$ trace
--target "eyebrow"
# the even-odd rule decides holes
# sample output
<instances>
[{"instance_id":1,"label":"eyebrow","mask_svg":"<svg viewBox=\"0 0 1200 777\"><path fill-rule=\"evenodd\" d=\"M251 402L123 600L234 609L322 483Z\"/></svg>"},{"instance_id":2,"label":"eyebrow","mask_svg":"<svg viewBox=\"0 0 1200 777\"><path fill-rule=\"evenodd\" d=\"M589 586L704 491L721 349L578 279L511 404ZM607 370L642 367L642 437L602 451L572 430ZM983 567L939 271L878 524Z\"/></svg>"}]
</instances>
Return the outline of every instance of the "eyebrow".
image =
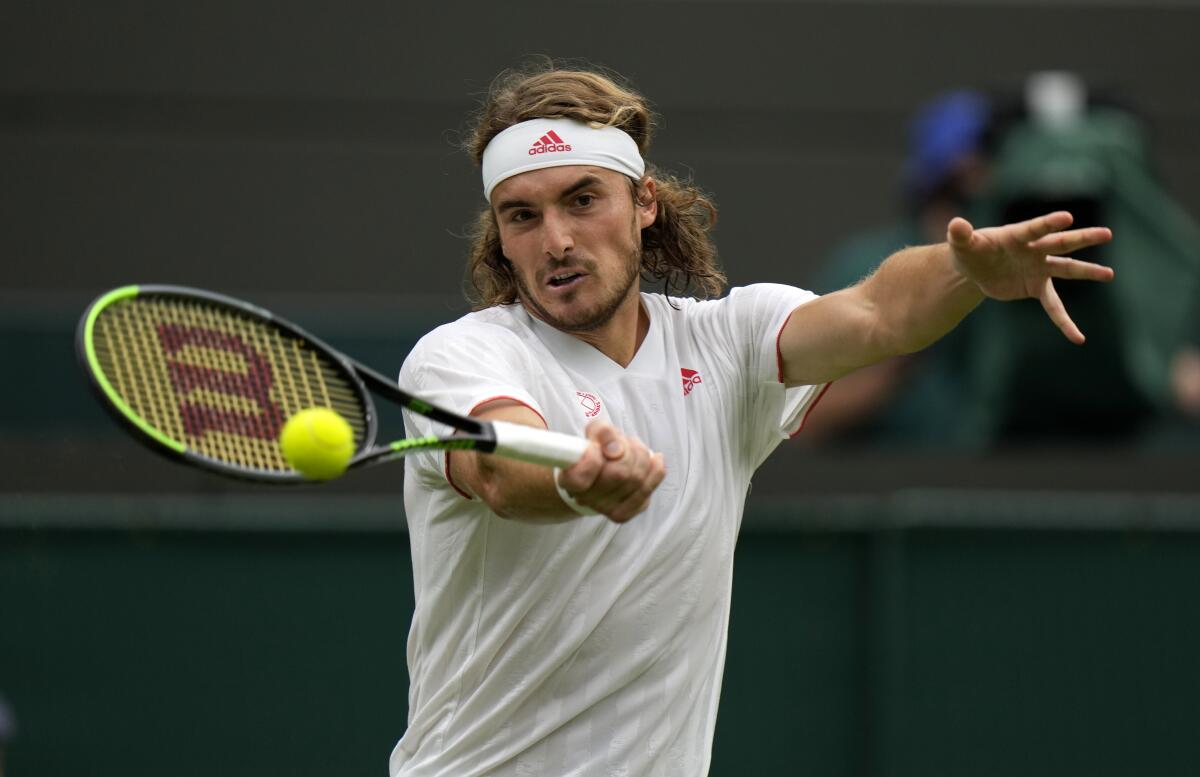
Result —
<instances>
[{"instance_id":1,"label":"eyebrow","mask_svg":"<svg viewBox=\"0 0 1200 777\"><path fill-rule=\"evenodd\" d=\"M603 182L600 177L592 173L588 173L559 193L557 199L565 199L585 188ZM511 199L502 201L495 208L498 214L511 209L531 207L531 203L524 200Z\"/></svg>"}]
</instances>

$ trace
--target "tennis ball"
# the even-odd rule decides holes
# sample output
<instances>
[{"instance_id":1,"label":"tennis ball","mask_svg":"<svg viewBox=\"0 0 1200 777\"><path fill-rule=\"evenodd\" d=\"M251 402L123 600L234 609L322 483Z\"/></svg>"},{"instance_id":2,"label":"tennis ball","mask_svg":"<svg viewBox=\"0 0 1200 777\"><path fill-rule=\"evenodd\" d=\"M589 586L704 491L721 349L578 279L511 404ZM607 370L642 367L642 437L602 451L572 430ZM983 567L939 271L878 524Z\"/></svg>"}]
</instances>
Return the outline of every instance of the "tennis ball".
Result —
<instances>
[{"instance_id":1,"label":"tennis ball","mask_svg":"<svg viewBox=\"0 0 1200 777\"><path fill-rule=\"evenodd\" d=\"M321 406L299 411L286 422L280 434L280 444L283 455L288 464L306 477L313 480L326 480L338 477L345 471L355 451L353 431L345 419L333 410Z\"/></svg>"}]
</instances>

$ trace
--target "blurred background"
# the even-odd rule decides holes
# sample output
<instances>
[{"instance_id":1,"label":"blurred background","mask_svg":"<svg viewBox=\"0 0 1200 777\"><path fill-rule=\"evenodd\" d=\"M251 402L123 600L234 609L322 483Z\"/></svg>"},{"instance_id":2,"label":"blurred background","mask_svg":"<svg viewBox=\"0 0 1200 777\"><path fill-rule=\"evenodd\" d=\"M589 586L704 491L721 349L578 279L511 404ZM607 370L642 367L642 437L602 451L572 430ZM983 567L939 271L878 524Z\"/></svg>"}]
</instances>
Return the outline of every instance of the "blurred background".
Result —
<instances>
[{"instance_id":1,"label":"blurred background","mask_svg":"<svg viewBox=\"0 0 1200 777\"><path fill-rule=\"evenodd\" d=\"M985 306L936 348L835 383L799 438L782 446L755 478L735 566L734 609L712 775L1195 775L1200 767L1200 616L1198 287L1200 187L1199 1L974 1L527 3L504 4L73 2L14 0L0 8L0 340L9 370L0 405L0 773L7 775L381 774L406 721L405 643L413 599L398 466L355 474L327 488L250 488L148 454L104 415L74 361L74 326L85 305L105 289L137 281L206 287L263 304L385 372L394 372L420 334L467 311L462 290L466 227L482 202L478 174L455 143L492 76L534 54L587 59L625 75L654 102L662 123L648 158L713 192L722 211L716 240L733 285L772 280L828 292L862 277L892 249L934 240L953 212L986 224L1067 205L1083 221L1112 225L1116 242L1088 257L1117 267L1114 286L1062 290L1089 343L1070 348L1033 302Z\"/></svg>"}]
</instances>

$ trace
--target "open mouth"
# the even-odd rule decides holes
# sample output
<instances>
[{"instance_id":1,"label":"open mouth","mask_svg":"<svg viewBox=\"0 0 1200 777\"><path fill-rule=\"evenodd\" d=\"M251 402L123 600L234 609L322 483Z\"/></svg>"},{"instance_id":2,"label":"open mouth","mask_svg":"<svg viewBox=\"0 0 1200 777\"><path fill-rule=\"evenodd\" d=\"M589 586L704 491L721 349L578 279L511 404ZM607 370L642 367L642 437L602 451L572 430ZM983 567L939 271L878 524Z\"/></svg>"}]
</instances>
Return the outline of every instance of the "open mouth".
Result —
<instances>
[{"instance_id":1,"label":"open mouth","mask_svg":"<svg viewBox=\"0 0 1200 777\"><path fill-rule=\"evenodd\" d=\"M555 288L560 288L568 286L576 282L585 276L581 272L568 271L558 273L550 277L547 282L550 287Z\"/></svg>"}]
</instances>

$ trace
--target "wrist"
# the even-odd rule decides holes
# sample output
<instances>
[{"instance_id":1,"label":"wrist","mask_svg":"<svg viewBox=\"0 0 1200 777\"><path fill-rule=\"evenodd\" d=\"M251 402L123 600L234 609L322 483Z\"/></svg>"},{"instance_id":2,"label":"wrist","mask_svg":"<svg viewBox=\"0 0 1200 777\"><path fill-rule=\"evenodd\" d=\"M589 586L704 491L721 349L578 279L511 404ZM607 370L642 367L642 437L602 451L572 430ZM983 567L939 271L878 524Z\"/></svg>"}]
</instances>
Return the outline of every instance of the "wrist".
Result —
<instances>
[{"instance_id":1,"label":"wrist","mask_svg":"<svg viewBox=\"0 0 1200 777\"><path fill-rule=\"evenodd\" d=\"M553 483L558 494L563 503L576 513L582 516L592 516L600 514L586 506L581 504L564 488L560 482L561 469L557 467L553 469Z\"/></svg>"}]
</instances>

